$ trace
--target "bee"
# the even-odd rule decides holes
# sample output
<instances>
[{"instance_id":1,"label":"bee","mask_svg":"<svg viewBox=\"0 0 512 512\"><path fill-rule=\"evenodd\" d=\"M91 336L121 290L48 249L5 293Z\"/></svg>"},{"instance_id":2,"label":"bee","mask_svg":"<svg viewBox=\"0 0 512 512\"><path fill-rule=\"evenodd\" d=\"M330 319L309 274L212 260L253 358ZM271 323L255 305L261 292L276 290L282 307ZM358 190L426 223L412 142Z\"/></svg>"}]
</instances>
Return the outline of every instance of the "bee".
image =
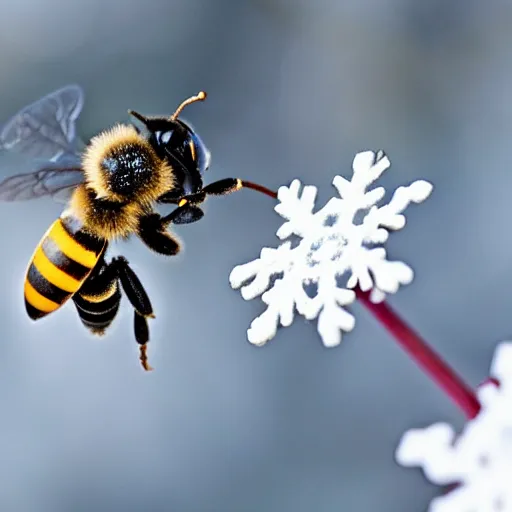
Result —
<instances>
[{"instance_id":1,"label":"bee","mask_svg":"<svg viewBox=\"0 0 512 512\"><path fill-rule=\"evenodd\" d=\"M210 166L212 156L197 132L179 117L185 106L207 99L204 91L183 101L171 116L147 117L133 110L127 111L141 126L120 123L98 134L85 144L76 133L76 122L84 105L84 93L79 85L68 85L49 94L21 109L0 129L0 149L20 153L34 160L36 166L29 172L9 176L0 182L0 201L30 200L50 196L66 205L59 218L52 223L37 245L28 265L24 282L24 298L26 311L30 319L38 320L56 311L71 299L83 325L94 335L104 335L119 311L122 291L134 310L133 328L142 367L148 371L152 369L148 362L147 347L150 338L148 320L154 317L153 307L145 288L125 257L119 256L107 260L107 250L112 242L136 236L151 250L164 256L174 256L180 252L180 242L169 230L171 224L185 224L199 221L204 214L200 206L210 195L225 195L247 187L274 197L275 193L260 185L237 178L227 178L203 186L203 176ZM169 204L176 207L165 217L154 211L157 204Z\"/></svg>"}]
</instances>

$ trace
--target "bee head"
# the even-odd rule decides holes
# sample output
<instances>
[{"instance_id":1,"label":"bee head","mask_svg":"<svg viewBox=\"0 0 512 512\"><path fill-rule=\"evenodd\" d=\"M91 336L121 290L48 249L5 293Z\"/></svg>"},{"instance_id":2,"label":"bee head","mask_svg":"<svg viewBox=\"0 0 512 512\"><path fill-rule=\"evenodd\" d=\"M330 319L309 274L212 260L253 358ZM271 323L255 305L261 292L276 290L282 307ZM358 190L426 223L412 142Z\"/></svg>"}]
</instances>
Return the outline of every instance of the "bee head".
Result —
<instances>
[{"instance_id":1,"label":"bee head","mask_svg":"<svg viewBox=\"0 0 512 512\"><path fill-rule=\"evenodd\" d=\"M176 185L179 189L179 194L186 195L199 192L203 187L202 175L209 168L211 159L210 153L203 141L191 126L177 118L185 106L197 101L203 101L206 97L206 93L200 92L199 94L184 101L170 118L148 118L134 111L128 112L144 124L148 132L148 140L160 158L165 159L171 166L176 177Z\"/></svg>"},{"instance_id":2,"label":"bee head","mask_svg":"<svg viewBox=\"0 0 512 512\"><path fill-rule=\"evenodd\" d=\"M93 138L84 154L83 165L87 183L96 193L97 197L117 201L128 201L137 198L150 201L155 200L158 195L169 188L172 183L171 169L166 162L159 158L149 142L138 134L133 126L117 125L116 127Z\"/></svg>"}]
</instances>

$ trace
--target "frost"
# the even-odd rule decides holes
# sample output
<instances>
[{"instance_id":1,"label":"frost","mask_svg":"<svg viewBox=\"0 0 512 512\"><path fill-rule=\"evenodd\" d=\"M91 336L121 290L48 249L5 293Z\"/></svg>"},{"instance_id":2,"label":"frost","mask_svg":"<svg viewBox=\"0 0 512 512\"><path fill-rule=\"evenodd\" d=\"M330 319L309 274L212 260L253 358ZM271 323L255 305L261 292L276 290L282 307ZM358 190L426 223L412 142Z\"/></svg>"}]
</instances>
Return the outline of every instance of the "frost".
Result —
<instances>
[{"instance_id":1,"label":"frost","mask_svg":"<svg viewBox=\"0 0 512 512\"><path fill-rule=\"evenodd\" d=\"M371 290L371 300L378 302L383 300L386 294L397 292L400 285L409 284L413 278L413 270L404 262L387 260L385 250L381 245L388 241L389 231L403 229L406 220L402 213L411 202L420 203L430 195L433 187L430 183L420 180L396 190L389 203L377 207L386 192L383 187L366 190L391 164L383 152L366 151L356 155L353 161L353 173L351 181L336 175L332 181L340 196L330 199L324 207L314 213L317 190L315 186L303 186L299 180L294 180L289 187L283 186L278 190L278 202L274 210L286 220L277 231L277 236L284 241L278 248L263 248L258 259L234 268L229 276L232 288L241 288L241 295L246 301L260 296L267 307L266 311L253 321L248 331L248 340L255 345L262 345L275 336L279 325L291 326L296 311L308 320L318 319L317 329L325 346L332 347L341 343L342 333L354 329L355 317L344 308L354 301L356 285L365 292Z\"/></svg>"},{"instance_id":2,"label":"frost","mask_svg":"<svg viewBox=\"0 0 512 512\"><path fill-rule=\"evenodd\" d=\"M412 429L405 433L399 445L396 455L398 463L404 466L421 466L427 478L432 482L439 485L458 484L451 492L433 500L429 508L430 512L512 512L512 342L504 342L498 346L493 359L491 374L499 380L499 386L491 382L479 388L478 397L482 407L477 417L467 423L462 433L458 437L449 425L442 423L435 424L424 429Z\"/></svg>"}]
</instances>

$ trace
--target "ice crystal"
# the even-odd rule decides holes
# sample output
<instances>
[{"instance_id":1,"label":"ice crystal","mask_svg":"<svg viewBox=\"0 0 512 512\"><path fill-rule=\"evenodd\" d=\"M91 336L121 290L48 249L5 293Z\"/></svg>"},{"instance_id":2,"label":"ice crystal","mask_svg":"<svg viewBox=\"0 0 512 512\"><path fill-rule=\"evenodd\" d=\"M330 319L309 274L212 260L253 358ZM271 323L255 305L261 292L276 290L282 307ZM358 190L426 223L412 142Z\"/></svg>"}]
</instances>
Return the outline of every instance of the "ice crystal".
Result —
<instances>
[{"instance_id":1,"label":"ice crystal","mask_svg":"<svg viewBox=\"0 0 512 512\"><path fill-rule=\"evenodd\" d=\"M429 512L512 512L512 342L504 342L498 346L494 356L491 371L493 377L497 378L499 385L490 381L478 390L478 396L481 406L479 414L467 423L461 434L457 436L451 426L444 423L438 423L423 429L412 429L404 434L397 450L396 456L398 463L404 466L421 466L427 478L437 485L458 484L450 492L433 500L430 505Z\"/></svg>"},{"instance_id":2,"label":"ice crystal","mask_svg":"<svg viewBox=\"0 0 512 512\"><path fill-rule=\"evenodd\" d=\"M413 270L402 261L388 261L383 245L388 239L389 231L403 229L406 220L402 213L411 202L418 203L424 201L432 192L432 184L419 179L408 186L399 187L387 204L376 206L384 198L385 188L379 187L367 190L391 164L383 152L366 151L356 155L353 161L353 172L351 181L336 175L332 182L339 195L330 199L324 207L314 213L317 190L316 186L303 186L297 178L288 186L280 187L275 211L286 220L277 231L278 238L286 241L276 248L263 248L258 259L236 267L231 272L230 281L233 288L240 288L244 299L249 300L261 295L263 301L268 306L265 312L255 319L248 330L248 339L253 344L262 345L275 336L279 325L288 326L292 324L296 311L310 321L318 317L317 329L325 346L336 346L341 342L342 332L352 331L356 319L344 308L354 301L356 285L365 292L371 290L372 300L376 302L383 300L386 294L395 293L400 286L412 282Z\"/></svg>"}]
</instances>

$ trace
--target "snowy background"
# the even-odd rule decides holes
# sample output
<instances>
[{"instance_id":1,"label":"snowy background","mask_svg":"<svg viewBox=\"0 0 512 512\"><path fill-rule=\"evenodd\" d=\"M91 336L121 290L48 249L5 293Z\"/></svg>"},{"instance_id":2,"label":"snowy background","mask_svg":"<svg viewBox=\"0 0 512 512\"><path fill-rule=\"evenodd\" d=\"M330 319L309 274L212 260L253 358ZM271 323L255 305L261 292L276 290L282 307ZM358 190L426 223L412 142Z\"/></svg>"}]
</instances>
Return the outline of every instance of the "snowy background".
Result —
<instances>
[{"instance_id":1,"label":"snowy background","mask_svg":"<svg viewBox=\"0 0 512 512\"><path fill-rule=\"evenodd\" d=\"M22 106L67 83L80 82L88 98L78 126L85 138L126 117L128 107L147 114L170 113L182 99L204 88L209 94L208 102L188 108L185 117L197 127L214 156L208 181L233 175L275 188L296 178L318 186L320 205L334 192L330 184L334 174L348 175L356 151L384 148L393 164L380 183L392 188L423 177L436 185L431 199L408 210L408 227L390 238L389 256L412 264L417 279L389 301L474 385L485 379L496 343L512 336L511 199L512 69L510 65L512 9L503 2L386 0L292 2L288 0L153 0L149 2L36 0L19 3L3 0L0 21L0 119L6 119ZM257 256L262 245L274 246L280 221L269 198L248 191L226 198L209 200L203 221L177 230L186 247L182 255L169 261L151 254L135 239L116 248L128 257L150 292L157 317L151 324L150 361L157 370L149 375L140 370L127 304L107 339L96 340L82 327L71 305L37 324L27 321L22 298L23 277L31 252L61 207L49 201L0 205L2 250L0 281L2 356L0 363L0 510L30 512L157 512L366 511L423 512L435 492L419 471L397 467L392 457L403 431L442 420L461 426L463 417L435 386L423 376L361 305L354 307L358 325L336 350L323 348L314 325L298 321L263 348L255 348L246 341L246 328L263 307L258 301L244 302L229 286L230 269Z\"/></svg>"}]
</instances>

